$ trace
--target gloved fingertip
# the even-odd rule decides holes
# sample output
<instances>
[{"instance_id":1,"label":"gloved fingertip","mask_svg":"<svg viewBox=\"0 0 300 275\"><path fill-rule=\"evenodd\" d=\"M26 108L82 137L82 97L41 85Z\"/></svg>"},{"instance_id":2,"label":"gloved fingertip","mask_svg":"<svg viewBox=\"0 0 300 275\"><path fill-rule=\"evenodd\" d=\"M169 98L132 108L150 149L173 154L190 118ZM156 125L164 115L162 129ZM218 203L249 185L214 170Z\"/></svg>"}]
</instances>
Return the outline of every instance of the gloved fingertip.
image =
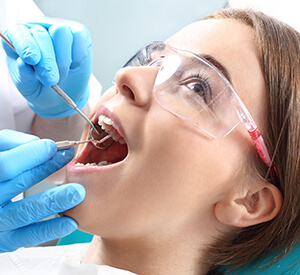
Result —
<instances>
[{"instance_id":1,"label":"gloved fingertip","mask_svg":"<svg viewBox=\"0 0 300 275\"><path fill-rule=\"evenodd\" d=\"M65 186L69 189L69 193L67 197L66 195L66 199L69 200L69 203L74 205L72 206L74 206L78 204L84 200L86 193L85 189L82 185L73 183L71 184L66 184Z\"/></svg>"},{"instance_id":2,"label":"gloved fingertip","mask_svg":"<svg viewBox=\"0 0 300 275\"><path fill-rule=\"evenodd\" d=\"M43 142L46 147L47 147L49 151L49 155L53 155L55 154L57 150L57 146L55 142L53 140L49 139L43 139L39 141L42 142Z\"/></svg>"},{"instance_id":3,"label":"gloved fingertip","mask_svg":"<svg viewBox=\"0 0 300 275\"><path fill-rule=\"evenodd\" d=\"M75 154L75 150L74 148L71 148L67 149L56 151L52 158L52 164L57 168L55 169L60 169L65 166L65 165L71 161Z\"/></svg>"},{"instance_id":4,"label":"gloved fingertip","mask_svg":"<svg viewBox=\"0 0 300 275\"><path fill-rule=\"evenodd\" d=\"M36 77L34 71L30 65L25 62L22 58L18 57L16 63L18 68L20 72L19 77L20 77L20 81L25 80L23 81L28 81L25 83L33 83L36 81ZM27 93L23 92L23 96L24 95ZM29 92L32 93L31 89Z\"/></svg>"},{"instance_id":5,"label":"gloved fingertip","mask_svg":"<svg viewBox=\"0 0 300 275\"><path fill-rule=\"evenodd\" d=\"M57 157L64 160L64 161L62 162L67 163L74 157L75 153L75 149L72 147L70 148L57 151Z\"/></svg>"},{"instance_id":6,"label":"gloved fingertip","mask_svg":"<svg viewBox=\"0 0 300 275\"><path fill-rule=\"evenodd\" d=\"M30 49L27 48L23 50L22 54L22 58L26 64L34 66L34 65L38 64L41 58L40 52L34 52Z\"/></svg>"},{"instance_id":7,"label":"gloved fingertip","mask_svg":"<svg viewBox=\"0 0 300 275\"><path fill-rule=\"evenodd\" d=\"M55 188L50 191L46 192L47 198L51 198L51 200L55 203L51 204L50 208L57 213L60 213L68 210L76 206L84 200L86 192L83 186L79 184L73 183L71 184L65 184L56 188Z\"/></svg>"},{"instance_id":8,"label":"gloved fingertip","mask_svg":"<svg viewBox=\"0 0 300 275\"><path fill-rule=\"evenodd\" d=\"M61 223L62 229L61 227L61 232L62 232L66 235L70 234L71 233L77 229L78 227L78 225L76 221L68 217L61 217L60 219L65 221Z\"/></svg>"},{"instance_id":9,"label":"gloved fingertip","mask_svg":"<svg viewBox=\"0 0 300 275\"><path fill-rule=\"evenodd\" d=\"M43 84L47 86L52 86L56 85L59 81L59 76L58 69L52 68L45 68L42 70L38 70L37 72L41 71L38 74L39 79L42 83Z\"/></svg>"}]
</instances>

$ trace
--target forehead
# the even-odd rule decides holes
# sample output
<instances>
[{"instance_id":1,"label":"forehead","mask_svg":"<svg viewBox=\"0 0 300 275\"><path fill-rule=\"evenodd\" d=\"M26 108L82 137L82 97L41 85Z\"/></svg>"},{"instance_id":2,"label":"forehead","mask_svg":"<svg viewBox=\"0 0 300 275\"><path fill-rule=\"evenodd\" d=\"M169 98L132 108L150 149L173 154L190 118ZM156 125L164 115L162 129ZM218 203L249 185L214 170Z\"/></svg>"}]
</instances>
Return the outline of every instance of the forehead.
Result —
<instances>
[{"instance_id":1,"label":"forehead","mask_svg":"<svg viewBox=\"0 0 300 275\"><path fill-rule=\"evenodd\" d=\"M207 54L212 56L225 66L234 75L235 73L235 68L240 67L244 64L248 64L249 69L258 70L260 69L259 59L253 31L250 27L246 25L233 20L225 19L213 19L211 20L205 20L193 23L184 28L167 40L167 43L175 47L191 51L197 54Z\"/></svg>"},{"instance_id":2,"label":"forehead","mask_svg":"<svg viewBox=\"0 0 300 275\"><path fill-rule=\"evenodd\" d=\"M259 124L263 124L262 116L265 112L266 100L265 83L261 67L260 55L259 57L254 31L251 27L235 20L227 19L211 19L197 22L187 26L171 37L165 42L175 47L191 51L197 54L207 54L212 56L226 68L230 75L233 87L251 113L255 121ZM260 125L263 127L266 125Z\"/></svg>"},{"instance_id":3,"label":"forehead","mask_svg":"<svg viewBox=\"0 0 300 275\"><path fill-rule=\"evenodd\" d=\"M170 45L176 44L176 46L188 47L192 51L192 47L197 53L202 49L198 47L203 47L209 46L210 50L219 49L220 41L225 48L235 49L245 47L249 50L256 52L256 45L254 37L254 32L251 27L244 24L236 20L226 19L211 19L209 20L202 20L191 24L182 29L175 34L167 40L167 43L172 44Z\"/></svg>"}]
</instances>

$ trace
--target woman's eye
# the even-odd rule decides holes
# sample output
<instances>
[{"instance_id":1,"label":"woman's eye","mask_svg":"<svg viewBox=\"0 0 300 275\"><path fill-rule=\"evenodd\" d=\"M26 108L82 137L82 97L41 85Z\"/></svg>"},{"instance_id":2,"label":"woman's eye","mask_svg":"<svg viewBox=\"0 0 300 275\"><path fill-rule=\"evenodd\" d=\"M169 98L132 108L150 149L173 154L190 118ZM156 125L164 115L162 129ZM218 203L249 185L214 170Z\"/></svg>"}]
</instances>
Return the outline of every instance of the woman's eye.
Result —
<instances>
[{"instance_id":1,"label":"woman's eye","mask_svg":"<svg viewBox=\"0 0 300 275\"><path fill-rule=\"evenodd\" d=\"M183 83L192 93L194 95L199 96L203 99L206 104L208 104L211 98L211 94L210 87L207 80L200 78L196 77L198 78L191 78L187 80Z\"/></svg>"},{"instance_id":2,"label":"woman's eye","mask_svg":"<svg viewBox=\"0 0 300 275\"><path fill-rule=\"evenodd\" d=\"M179 83L186 88L181 92L185 91L184 92L186 100L187 99L195 104L197 101L197 104L206 103L204 104L209 105L211 101L211 97L212 97L210 85L208 77L196 75L187 78Z\"/></svg>"},{"instance_id":3,"label":"woman's eye","mask_svg":"<svg viewBox=\"0 0 300 275\"><path fill-rule=\"evenodd\" d=\"M191 83L187 83L186 86L191 90L196 93L200 96L202 97L205 96L205 87L203 87L203 84L198 82L189 82Z\"/></svg>"}]
</instances>

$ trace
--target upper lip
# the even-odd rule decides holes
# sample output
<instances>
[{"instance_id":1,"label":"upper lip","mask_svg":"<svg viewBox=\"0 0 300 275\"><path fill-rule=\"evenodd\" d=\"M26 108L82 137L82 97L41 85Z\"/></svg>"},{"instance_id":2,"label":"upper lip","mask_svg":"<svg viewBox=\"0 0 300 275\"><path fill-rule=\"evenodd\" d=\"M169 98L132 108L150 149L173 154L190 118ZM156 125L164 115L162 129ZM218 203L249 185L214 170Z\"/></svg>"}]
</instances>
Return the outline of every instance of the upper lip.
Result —
<instances>
[{"instance_id":1,"label":"upper lip","mask_svg":"<svg viewBox=\"0 0 300 275\"><path fill-rule=\"evenodd\" d=\"M114 111L109 107L105 105L101 105L98 109L95 115L92 119L92 121L94 124L98 124L98 120L101 114L109 118L113 121L114 127L117 131L120 136L126 141L126 136L123 128L118 117Z\"/></svg>"}]
</instances>

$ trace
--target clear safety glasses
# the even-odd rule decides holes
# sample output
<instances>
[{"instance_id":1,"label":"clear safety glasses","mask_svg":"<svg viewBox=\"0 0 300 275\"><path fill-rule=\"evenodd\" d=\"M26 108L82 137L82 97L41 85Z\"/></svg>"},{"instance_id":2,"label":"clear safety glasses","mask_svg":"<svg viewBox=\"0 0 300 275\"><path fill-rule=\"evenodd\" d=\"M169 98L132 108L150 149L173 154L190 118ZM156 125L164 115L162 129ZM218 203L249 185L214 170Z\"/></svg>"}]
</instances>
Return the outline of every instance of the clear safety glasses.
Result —
<instances>
[{"instance_id":1,"label":"clear safety glasses","mask_svg":"<svg viewBox=\"0 0 300 275\"><path fill-rule=\"evenodd\" d=\"M162 42L154 42L147 45L137 52L123 67L155 66L159 67L153 90L154 97L160 106L169 112L191 123L200 129L206 135L213 138L219 138L224 137L234 130L237 125L241 122L249 133L258 153L265 165L272 182L278 186L278 177L276 169L272 162L270 155L263 139L256 125L247 109L236 93L231 85L224 75L213 65L204 58L190 52L174 48Z\"/></svg>"}]
</instances>

